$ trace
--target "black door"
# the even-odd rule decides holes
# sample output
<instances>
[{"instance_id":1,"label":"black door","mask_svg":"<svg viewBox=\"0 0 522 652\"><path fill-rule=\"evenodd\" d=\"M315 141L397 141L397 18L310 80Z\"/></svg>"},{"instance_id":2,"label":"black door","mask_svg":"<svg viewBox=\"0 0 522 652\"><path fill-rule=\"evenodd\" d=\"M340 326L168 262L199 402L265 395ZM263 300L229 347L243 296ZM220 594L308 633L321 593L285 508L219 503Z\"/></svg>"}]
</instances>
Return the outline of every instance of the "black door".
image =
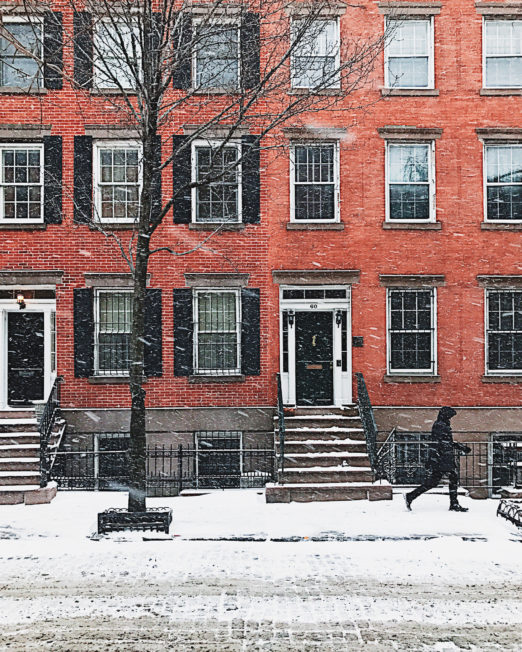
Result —
<instances>
[{"instance_id":1,"label":"black door","mask_svg":"<svg viewBox=\"0 0 522 652\"><path fill-rule=\"evenodd\" d=\"M296 400L298 405L333 405L333 312L296 312L295 316L296 368Z\"/></svg>"},{"instance_id":2,"label":"black door","mask_svg":"<svg viewBox=\"0 0 522 652\"><path fill-rule=\"evenodd\" d=\"M44 398L44 314L31 312L8 312L8 404L13 405L27 405Z\"/></svg>"}]
</instances>

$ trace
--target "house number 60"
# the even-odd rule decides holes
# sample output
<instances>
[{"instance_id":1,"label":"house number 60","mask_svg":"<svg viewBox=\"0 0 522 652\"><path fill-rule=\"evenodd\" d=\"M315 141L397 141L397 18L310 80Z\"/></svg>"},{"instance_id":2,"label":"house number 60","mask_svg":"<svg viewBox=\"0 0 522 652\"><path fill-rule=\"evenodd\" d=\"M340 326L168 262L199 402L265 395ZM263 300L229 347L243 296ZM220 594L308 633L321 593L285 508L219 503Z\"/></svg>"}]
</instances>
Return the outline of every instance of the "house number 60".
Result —
<instances>
[{"instance_id":1,"label":"house number 60","mask_svg":"<svg viewBox=\"0 0 522 652\"><path fill-rule=\"evenodd\" d=\"M317 309L318 305L319 304L310 304L310 309Z\"/></svg>"}]
</instances>

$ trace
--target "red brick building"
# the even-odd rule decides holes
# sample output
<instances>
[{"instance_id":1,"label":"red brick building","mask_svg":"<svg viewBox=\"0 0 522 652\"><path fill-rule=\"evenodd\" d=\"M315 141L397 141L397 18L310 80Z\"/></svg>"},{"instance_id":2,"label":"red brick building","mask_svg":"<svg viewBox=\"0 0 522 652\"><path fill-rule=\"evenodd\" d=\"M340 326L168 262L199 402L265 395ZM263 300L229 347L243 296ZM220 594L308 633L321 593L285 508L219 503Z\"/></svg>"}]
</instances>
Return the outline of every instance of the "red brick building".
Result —
<instances>
[{"instance_id":1,"label":"red brick building","mask_svg":"<svg viewBox=\"0 0 522 652\"><path fill-rule=\"evenodd\" d=\"M276 135L289 145L284 156L268 148L244 164L240 179L230 178L238 219L211 238L211 246L182 258L159 252L150 263L148 329L157 343L146 362L149 441L162 444L193 443L197 432L242 433L243 441L271 444L277 374L280 370L286 405L339 407L354 402L353 372L364 372L381 430L427 431L439 406L449 404L458 408L454 429L484 440L503 433L522 435L522 281L520 232L522 228L522 2L418 1L364 2L348 9L341 1L325 20L320 36L327 44L381 33L395 21L393 36L378 59L369 84L355 98L365 111L353 111L354 96L330 109L302 116ZM107 96L96 91L96 72L85 70L78 44L63 47L64 79L50 66L41 73L27 65L27 74L36 76L30 93L12 71L12 52L4 46L0 116L3 203L0 216L0 339L3 343L0 410L19 409L45 399L56 374L63 375L62 400L69 441L91 441L128 430L129 394L124 362L129 322L129 272L115 241L92 227L93 214L101 215L105 227L125 242L135 207L137 153L132 130L115 123ZM219 209L196 191L166 217L155 238L183 249L197 245L229 208L225 194ZM59 2L41 24L43 47L90 20L86 12L74 16ZM182 175L204 169L209 141L193 143L188 158L163 172L162 191L165 198ZM176 139L190 136L202 115L180 114L175 132L162 134L163 155ZM292 76L288 92L310 92L317 71ZM10 12L3 17L24 38L25 15ZM225 152L230 158L251 142L247 130ZM125 187L125 206L114 197ZM327 58L319 43L314 56ZM331 96L340 91L332 80ZM23 294L24 312L16 303Z\"/></svg>"}]
</instances>

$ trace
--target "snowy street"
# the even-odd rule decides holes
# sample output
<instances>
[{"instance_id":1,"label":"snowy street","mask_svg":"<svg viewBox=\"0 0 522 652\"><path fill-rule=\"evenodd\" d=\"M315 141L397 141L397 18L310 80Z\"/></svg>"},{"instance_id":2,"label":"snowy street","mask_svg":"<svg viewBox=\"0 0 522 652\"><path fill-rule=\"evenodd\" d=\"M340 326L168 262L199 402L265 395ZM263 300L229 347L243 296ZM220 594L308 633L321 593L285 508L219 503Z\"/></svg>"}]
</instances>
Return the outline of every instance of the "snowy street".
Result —
<instances>
[{"instance_id":1,"label":"snowy street","mask_svg":"<svg viewBox=\"0 0 522 652\"><path fill-rule=\"evenodd\" d=\"M96 512L111 506L123 506L126 494L60 493L50 506L8 506L0 509L0 609L1 649L18 650L273 650L521 650L522 615L522 534L512 525L495 516L496 501L461 500L471 511L462 515L447 512L448 496L428 495L417 502L412 513L405 512L401 495L396 495L393 502L368 502L267 505L258 490L215 492L205 496L149 499L149 505L173 507L172 540L142 541L142 535L120 534L94 542L87 537L95 530Z\"/></svg>"}]
</instances>

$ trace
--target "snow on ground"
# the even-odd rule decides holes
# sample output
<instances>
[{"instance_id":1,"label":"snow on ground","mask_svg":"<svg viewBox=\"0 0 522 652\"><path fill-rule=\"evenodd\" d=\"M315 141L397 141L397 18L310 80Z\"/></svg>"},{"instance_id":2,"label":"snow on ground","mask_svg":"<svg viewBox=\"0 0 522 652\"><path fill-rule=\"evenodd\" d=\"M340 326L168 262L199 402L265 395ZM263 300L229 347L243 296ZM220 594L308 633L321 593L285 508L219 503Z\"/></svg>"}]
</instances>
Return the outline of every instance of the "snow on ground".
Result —
<instances>
[{"instance_id":1,"label":"snow on ground","mask_svg":"<svg viewBox=\"0 0 522 652\"><path fill-rule=\"evenodd\" d=\"M98 510L125 505L126 495L114 493L61 492L50 505L0 507L0 649L29 650L229 650L420 650L522 650L522 536L515 526L495 516L497 502L460 499L471 511L465 514L448 513L448 495L425 495L413 504L414 512L406 512L400 495L389 501L371 503L364 501L306 504L266 504L261 490L230 490L201 496L149 499L149 506L170 506L173 510L172 541L143 541L141 535L121 533L94 542L88 537L95 529Z\"/></svg>"}]
</instances>

